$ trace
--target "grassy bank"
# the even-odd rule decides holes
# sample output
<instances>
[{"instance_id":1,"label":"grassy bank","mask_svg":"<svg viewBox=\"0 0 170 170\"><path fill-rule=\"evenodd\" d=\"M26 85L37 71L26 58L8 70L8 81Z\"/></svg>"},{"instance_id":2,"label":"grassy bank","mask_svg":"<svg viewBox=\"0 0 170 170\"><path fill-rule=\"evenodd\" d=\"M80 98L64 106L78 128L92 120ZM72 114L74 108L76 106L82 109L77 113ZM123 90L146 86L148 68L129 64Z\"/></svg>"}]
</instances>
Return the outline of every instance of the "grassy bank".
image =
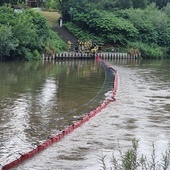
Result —
<instances>
[{"instance_id":1,"label":"grassy bank","mask_svg":"<svg viewBox=\"0 0 170 170\"><path fill-rule=\"evenodd\" d=\"M37 11L44 16L49 24L53 27L59 26L58 25L58 20L61 15L57 12L43 11Z\"/></svg>"}]
</instances>

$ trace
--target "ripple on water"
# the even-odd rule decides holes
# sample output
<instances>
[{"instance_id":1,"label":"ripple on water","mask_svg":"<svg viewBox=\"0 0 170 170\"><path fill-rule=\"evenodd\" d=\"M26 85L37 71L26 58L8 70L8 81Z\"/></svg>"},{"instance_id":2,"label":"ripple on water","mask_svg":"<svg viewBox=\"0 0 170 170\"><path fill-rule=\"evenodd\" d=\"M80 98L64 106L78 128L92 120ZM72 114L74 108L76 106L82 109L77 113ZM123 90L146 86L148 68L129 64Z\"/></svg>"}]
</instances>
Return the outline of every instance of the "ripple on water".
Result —
<instances>
[{"instance_id":1,"label":"ripple on water","mask_svg":"<svg viewBox=\"0 0 170 170\"><path fill-rule=\"evenodd\" d=\"M163 76L160 79L157 73L160 71L159 64L151 67L152 63L142 63L141 65L136 61L131 65L119 64L113 63L117 61L110 61L111 65L118 70L119 76L119 86L115 103L110 103L108 107L73 132L60 142L55 144L50 148L49 148L42 153L38 155L33 159L21 165L17 170L30 169L42 170L45 166L45 170L57 169L58 170L72 170L76 169L87 170L99 170L101 165L99 162L102 154L106 156L106 161L109 166L113 151L117 154L119 154L119 147L123 152L132 146L131 140L135 138L139 140L139 154L143 154L150 157L152 149L152 143L154 140L158 160L167 147L170 140L170 127L169 123L170 119L169 113L170 109L169 85L170 80L164 80Z\"/></svg>"}]
</instances>

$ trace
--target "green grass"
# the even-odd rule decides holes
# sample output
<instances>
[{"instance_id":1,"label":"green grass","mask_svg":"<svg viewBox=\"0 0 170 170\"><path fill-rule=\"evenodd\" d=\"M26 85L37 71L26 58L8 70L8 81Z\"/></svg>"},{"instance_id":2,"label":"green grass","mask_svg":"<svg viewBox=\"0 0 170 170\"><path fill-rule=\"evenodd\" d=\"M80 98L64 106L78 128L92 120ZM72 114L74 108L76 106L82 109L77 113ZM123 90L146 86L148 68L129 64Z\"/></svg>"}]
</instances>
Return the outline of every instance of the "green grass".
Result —
<instances>
[{"instance_id":1,"label":"green grass","mask_svg":"<svg viewBox=\"0 0 170 170\"><path fill-rule=\"evenodd\" d=\"M58 25L58 20L61 15L62 14L60 14L57 12L43 11L37 11L44 16L49 24L53 27L59 26Z\"/></svg>"}]
</instances>

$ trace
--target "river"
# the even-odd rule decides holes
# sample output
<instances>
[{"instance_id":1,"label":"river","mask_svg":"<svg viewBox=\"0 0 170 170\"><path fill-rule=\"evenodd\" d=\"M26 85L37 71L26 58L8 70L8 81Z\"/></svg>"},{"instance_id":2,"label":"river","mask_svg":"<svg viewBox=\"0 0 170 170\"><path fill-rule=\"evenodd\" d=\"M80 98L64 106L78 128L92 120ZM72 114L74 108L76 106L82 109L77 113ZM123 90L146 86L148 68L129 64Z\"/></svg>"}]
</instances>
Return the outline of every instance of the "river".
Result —
<instances>
[{"instance_id":1,"label":"river","mask_svg":"<svg viewBox=\"0 0 170 170\"><path fill-rule=\"evenodd\" d=\"M97 170L101 169L101 154L106 155L106 161L108 168L112 166L110 162L113 151L118 155L119 144L123 152L131 146L133 138L139 140L139 154L150 156L153 142L155 144L157 159L161 159L161 153L167 149L170 138L170 60L106 60L110 65L118 71L119 79L118 90L116 96L116 102L111 103L103 110L94 117L60 141L44 151L15 168L15 170L49 170L53 169L60 170L71 170L75 169L88 170ZM21 149L26 151L32 141L41 141L50 133L54 133L60 128L69 123L69 118L65 119L64 115L74 108L74 110L85 103L94 98L103 85L104 79L104 70L94 62L81 61L77 62L70 61L68 62L55 62L40 64L32 64L21 66L21 63L11 64L7 63L1 73L1 87L0 91L1 97L1 135L2 143L0 147L1 163L10 160L12 156L17 158L17 152L20 152L17 147L19 143ZM50 119L55 119L56 113L60 114L57 118L58 124L55 120L52 124ZM81 114L76 112L76 116L71 117L76 119ZM79 110L83 113L84 108ZM4 76L7 71L8 76ZM101 98L96 100L100 102Z\"/></svg>"}]
</instances>

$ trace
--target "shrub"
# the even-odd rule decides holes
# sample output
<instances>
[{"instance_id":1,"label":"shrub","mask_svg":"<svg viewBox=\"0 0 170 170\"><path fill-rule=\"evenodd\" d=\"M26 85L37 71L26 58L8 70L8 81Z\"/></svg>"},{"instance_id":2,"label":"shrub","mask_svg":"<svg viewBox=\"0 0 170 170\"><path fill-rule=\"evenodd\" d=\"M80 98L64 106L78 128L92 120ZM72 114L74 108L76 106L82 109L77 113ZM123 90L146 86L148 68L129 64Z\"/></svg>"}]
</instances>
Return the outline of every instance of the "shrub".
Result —
<instances>
[{"instance_id":1,"label":"shrub","mask_svg":"<svg viewBox=\"0 0 170 170\"><path fill-rule=\"evenodd\" d=\"M65 25L69 32L76 36L76 38L82 41L94 40L93 41L93 42L100 43L104 43L104 39L103 39L100 37L95 36L94 34L89 32L86 30L84 30L77 26L73 23L72 22L68 22L66 23L65 24Z\"/></svg>"},{"instance_id":2,"label":"shrub","mask_svg":"<svg viewBox=\"0 0 170 170\"><path fill-rule=\"evenodd\" d=\"M5 60L6 59L22 59L29 60L36 59L41 59L42 53L44 53L46 47L47 48L52 49L54 53L64 51L62 50L66 49L66 44L61 40L57 34L53 32L45 19L42 15L35 11L31 10L23 10L22 13L18 13L14 12L10 6L3 6L1 7L0 8L0 58Z\"/></svg>"},{"instance_id":3,"label":"shrub","mask_svg":"<svg viewBox=\"0 0 170 170\"><path fill-rule=\"evenodd\" d=\"M132 142L132 148L128 149L124 154L121 150L119 145L119 147L118 153L119 151L118 159L113 152L112 162L113 166L109 168L112 170L136 170L140 169L145 170L168 170L169 167L170 169L170 147L162 154L162 158L160 161L156 161L156 151L154 143L152 144L152 148L151 159L149 159L145 156L144 155L140 156L138 154L138 143L139 141L135 139L133 139ZM107 164L105 162L106 155L103 155L103 153L100 159L102 170L104 170L108 169L107 166Z\"/></svg>"},{"instance_id":4,"label":"shrub","mask_svg":"<svg viewBox=\"0 0 170 170\"><path fill-rule=\"evenodd\" d=\"M147 43L137 42L130 42L128 46L128 48L132 48L137 49L141 54L143 59L144 58L161 58L165 55L166 51L162 48L157 45L153 44L151 45L145 44Z\"/></svg>"}]
</instances>

